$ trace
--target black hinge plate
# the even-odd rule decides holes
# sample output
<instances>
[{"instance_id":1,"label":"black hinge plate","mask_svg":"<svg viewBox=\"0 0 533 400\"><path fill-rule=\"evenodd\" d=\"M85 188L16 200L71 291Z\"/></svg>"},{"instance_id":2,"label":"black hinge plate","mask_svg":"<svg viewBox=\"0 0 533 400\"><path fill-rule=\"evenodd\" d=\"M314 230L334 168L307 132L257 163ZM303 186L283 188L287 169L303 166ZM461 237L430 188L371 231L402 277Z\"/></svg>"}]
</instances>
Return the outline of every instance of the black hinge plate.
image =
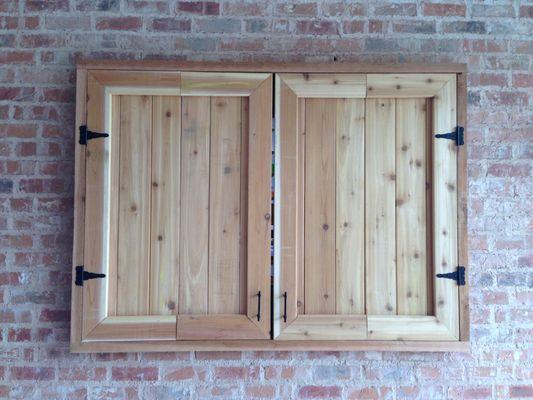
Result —
<instances>
[{"instance_id":1,"label":"black hinge plate","mask_svg":"<svg viewBox=\"0 0 533 400\"><path fill-rule=\"evenodd\" d=\"M442 134L436 134L435 137L438 138L449 139L455 141L456 145L459 146L464 145L464 127L458 126L457 126L453 132Z\"/></svg>"},{"instance_id":2,"label":"black hinge plate","mask_svg":"<svg viewBox=\"0 0 533 400\"><path fill-rule=\"evenodd\" d=\"M448 273L442 274L436 274L437 278L442 278L455 280L456 281L458 286L464 286L466 282L465 271L465 267L461 266L458 266L456 271Z\"/></svg>"},{"instance_id":3,"label":"black hinge plate","mask_svg":"<svg viewBox=\"0 0 533 400\"><path fill-rule=\"evenodd\" d=\"M86 125L83 125L79 127L79 134L80 132L79 143L81 145L86 145L88 140L99 138L109 137L109 133L101 133L95 132L88 130Z\"/></svg>"},{"instance_id":4,"label":"black hinge plate","mask_svg":"<svg viewBox=\"0 0 533 400\"><path fill-rule=\"evenodd\" d=\"M83 282L87 280L99 278L105 278L106 276L105 274L97 273L93 273L86 271L84 271L84 266L76 266L76 268L75 285L79 286L83 286Z\"/></svg>"}]
</instances>

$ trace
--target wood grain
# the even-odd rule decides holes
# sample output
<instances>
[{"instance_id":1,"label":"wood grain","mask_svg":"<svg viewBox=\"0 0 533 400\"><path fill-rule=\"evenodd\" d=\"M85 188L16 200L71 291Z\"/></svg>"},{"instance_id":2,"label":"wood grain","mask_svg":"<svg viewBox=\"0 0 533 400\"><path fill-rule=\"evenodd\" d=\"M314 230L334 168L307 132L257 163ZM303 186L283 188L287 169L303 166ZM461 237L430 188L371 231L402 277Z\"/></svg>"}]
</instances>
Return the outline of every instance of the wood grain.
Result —
<instances>
[{"instance_id":1,"label":"wood grain","mask_svg":"<svg viewBox=\"0 0 533 400\"><path fill-rule=\"evenodd\" d=\"M272 160L272 78L270 75L251 95L249 101L249 128L248 201L247 264L248 268L247 283L247 315L258 328L264 338L270 338L270 305L271 265L270 251L271 229L271 182ZM257 320L258 302L257 293L261 290L261 319Z\"/></svg>"},{"instance_id":2,"label":"wood grain","mask_svg":"<svg viewBox=\"0 0 533 400\"><path fill-rule=\"evenodd\" d=\"M247 97L270 75L263 73L233 73L211 72L181 72L182 88L182 96L226 96Z\"/></svg>"},{"instance_id":3,"label":"wood grain","mask_svg":"<svg viewBox=\"0 0 533 400\"><path fill-rule=\"evenodd\" d=\"M293 323L288 326L278 338L279 341L292 340L361 340L366 339L367 333L367 328L366 317L361 315L300 315Z\"/></svg>"},{"instance_id":4,"label":"wood grain","mask_svg":"<svg viewBox=\"0 0 533 400\"><path fill-rule=\"evenodd\" d=\"M427 239L426 198L426 103L425 99L398 99L396 106L396 232L397 288L398 315L426 315L427 309L427 266L426 243Z\"/></svg>"},{"instance_id":5,"label":"wood grain","mask_svg":"<svg viewBox=\"0 0 533 400\"><path fill-rule=\"evenodd\" d=\"M361 99L338 99L337 103L336 118L336 170L335 174L336 230L336 314L364 314L365 306L365 291L364 284L365 278L364 255L364 191L365 187L364 174L364 163L365 101Z\"/></svg>"},{"instance_id":6,"label":"wood grain","mask_svg":"<svg viewBox=\"0 0 533 400\"><path fill-rule=\"evenodd\" d=\"M337 74L333 73L323 74L280 74L279 76L285 84L289 86L292 91L299 97L310 98L364 98L366 95L366 75L362 74Z\"/></svg>"},{"instance_id":7,"label":"wood grain","mask_svg":"<svg viewBox=\"0 0 533 400\"><path fill-rule=\"evenodd\" d=\"M297 216L298 220L297 231L298 238L297 267L297 314L304 314L305 310L305 194L306 148L306 101L303 97L298 100L298 155L297 208Z\"/></svg>"},{"instance_id":8,"label":"wood grain","mask_svg":"<svg viewBox=\"0 0 533 400\"><path fill-rule=\"evenodd\" d=\"M217 315L190 315L178 316L177 333L178 340L220 340L229 339L233 340L246 339L262 339L265 337L257 327L246 315L225 314L219 314Z\"/></svg>"},{"instance_id":9,"label":"wood grain","mask_svg":"<svg viewBox=\"0 0 533 400\"><path fill-rule=\"evenodd\" d=\"M117 315L124 316L147 315L149 310L150 254L148 243L150 243L150 187L151 177L150 168L151 164L152 98L148 96L122 96L121 101L120 164L120 183L118 243Z\"/></svg>"},{"instance_id":10,"label":"wood grain","mask_svg":"<svg viewBox=\"0 0 533 400\"><path fill-rule=\"evenodd\" d=\"M305 221L305 314L335 314L335 164L336 100L328 99L306 99L306 144Z\"/></svg>"},{"instance_id":11,"label":"wood grain","mask_svg":"<svg viewBox=\"0 0 533 400\"><path fill-rule=\"evenodd\" d=\"M172 315L178 312L180 261L179 251L180 243L180 155L181 129L181 99L176 96L153 96L152 128L151 199L150 242L150 293L149 314L154 315Z\"/></svg>"},{"instance_id":12,"label":"wood grain","mask_svg":"<svg viewBox=\"0 0 533 400\"><path fill-rule=\"evenodd\" d=\"M250 72L287 72L302 73L306 72L335 73L409 73L459 73L467 71L467 63L435 63L431 64L417 63L387 63L377 64L342 61L333 63L329 62L293 62L295 63L260 61L244 61L238 62L232 61L191 61L169 60L97 60L81 59L77 61L77 67L84 67L89 69L150 70L202 71L209 72L217 71Z\"/></svg>"},{"instance_id":13,"label":"wood grain","mask_svg":"<svg viewBox=\"0 0 533 400\"><path fill-rule=\"evenodd\" d=\"M176 341L176 316L159 316L143 315L141 316L120 316L108 317L104 320L94 329L90 333L86 339L88 342L95 341L154 341L161 340Z\"/></svg>"},{"instance_id":14,"label":"wood grain","mask_svg":"<svg viewBox=\"0 0 533 400\"><path fill-rule=\"evenodd\" d=\"M432 97L436 95L440 90L454 75L448 74L367 74L367 98L413 98Z\"/></svg>"},{"instance_id":15,"label":"wood grain","mask_svg":"<svg viewBox=\"0 0 533 400\"><path fill-rule=\"evenodd\" d=\"M114 69L116 70L96 70L91 72L94 78L103 86L114 88L122 88L124 92L114 94L126 94L128 90L139 88L148 88L155 91L159 90L164 92L171 90L173 95L180 95L179 90L181 86L181 81L180 72L168 71L128 71Z\"/></svg>"},{"instance_id":16,"label":"wood grain","mask_svg":"<svg viewBox=\"0 0 533 400\"><path fill-rule=\"evenodd\" d=\"M240 251L239 247L240 227L240 190L241 102L241 98L219 97L211 97L211 104L210 202L209 253L209 314L225 314L238 313L240 309L239 264Z\"/></svg>"},{"instance_id":17,"label":"wood grain","mask_svg":"<svg viewBox=\"0 0 533 400\"><path fill-rule=\"evenodd\" d=\"M395 100L383 99L366 99L365 157L365 228L366 314L396 314L397 307L396 302L395 201Z\"/></svg>"},{"instance_id":18,"label":"wood grain","mask_svg":"<svg viewBox=\"0 0 533 400\"><path fill-rule=\"evenodd\" d=\"M467 227L468 213L468 174L467 161L468 155L467 148L468 144L467 127L467 74L465 72L457 75L457 111L458 125L464 127L465 144L458 149L458 244L458 258L459 265L465 266L467 275L465 285L459 288L460 318L460 341L470 341L470 328L469 287L468 273L469 269L468 246L468 231Z\"/></svg>"},{"instance_id":19,"label":"wood grain","mask_svg":"<svg viewBox=\"0 0 533 400\"><path fill-rule=\"evenodd\" d=\"M210 166L210 130L211 122L209 117L211 110L211 101L209 97L182 97L182 128L181 135L182 139L181 154L181 204L180 263L179 314L202 314L208 312L208 277L209 255L209 188Z\"/></svg>"},{"instance_id":20,"label":"wood grain","mask_svg":"<svg viewBox=\"0 0 533 400\"><path fill-rule=\"evenodd\" d=\"M106 234L109 223L109 211L106 205L109 198L106 177L109 172L110 164L109 156L110 142L105 140L93 140L88 142L85 154L85 220L91 223L85 223L84 240L84 263L79 265L84 265L85 270L95 273L101 273L108 274L108 267L107 248L108 238ZM107 298L106 293L107 282L103 278L86 281L83 287L83 307L82 336L84 337L101 321L105 318ZM88 97L87 108L87 123L88 129L99 132L104 132L106 128L105 121L105 112L104 89L92 75L88 73L87 90Z\"/></svg>"},{"instance_id":21,"label":"wood grain","mask_svg":"<svg viewBox=\"0 0 533 400\"><path fill-rule=\"evenodd\" d=\"M280 142L280 170L277 176L280 180L280 202L281 214L277 221L280 226L281 233L280 266L279 276L280 282L279 299L279 322L282 330L297 317L297 290L298 254L300 243L298 239L298 171L299 153L298 144L299 140L298 125L298 99L296 95L283 81L279 80L279 91L277 98L279 102L279 130L276 136ZM285 308L285 300L281 297L287 291L286 322L282 321Z\"/></svg>"},{"instance_id":22,"label":"wood grain","mask_svg":"<svg viewBox=\"0 0 533 400\"><path fill-rule=\"evenodd\" d=\"M448 327L433 316L403 316L398 315L394 316L368 316L368 338L375 340L393 340L397 341L412 340L428 341L433 340L451 341L455 340L455 336L449 331Z\"/></svg>"},{"instance_id":23,"label":"wood grain","mask_svg":"<svg viewBox=\"0 0 533 400\"><path fill-rule=\"evenodd\" d=\"M75 270L76 266L84 264L84 236L85 222L84 218L85 210L85 147L78 143L78 134L80 125L86 125L87 115L86 99L87 97L87 71L79 68L76 72L76 108L75 123L74 146L75 155L74 178L74 206L72 266L72 275L71 316L71 321L70 338L71 346L81 342L82 338L82 322L84 313L83 306L83 288L79 287L75 285Z\"/></svg>"},{"instance_id":24,"label":"wood grain","mask_svg":"<svg viewBox=\"0 0 533 400\"><path fill-rule=\"evenodd\" d=\"M433 138L433 168L434 202L433 207L434 229L434 258L435 274L452 272L456 270L458 263L457 234L458 230L457 219L457 149L454 141ZM448 327L451 333L458 339L459 335L459 308L458 287L455 281L436 278L435 283L435 308L437 319ZM435 133L445 133L453 131L457 125L456 86L456 80L452 79L444 86L434 101L434 123Z\"/></svg>"}]
</instances>

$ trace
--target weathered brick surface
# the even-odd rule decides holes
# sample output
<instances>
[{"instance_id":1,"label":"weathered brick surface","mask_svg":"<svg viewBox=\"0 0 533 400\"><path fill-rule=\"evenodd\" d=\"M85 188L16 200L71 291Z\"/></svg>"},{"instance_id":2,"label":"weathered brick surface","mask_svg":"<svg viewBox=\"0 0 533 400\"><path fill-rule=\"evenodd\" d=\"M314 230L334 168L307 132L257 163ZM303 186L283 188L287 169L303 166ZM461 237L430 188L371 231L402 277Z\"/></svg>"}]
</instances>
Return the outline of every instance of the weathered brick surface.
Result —
<instances>
[{"instance_id":1,"label":"weathered brick surface","mask_svg":"<svg viewBox=\"0 0 533 400\"><path fill-rule=\"evenodd\" d=\"M136 399L217 398L474 399L533 398L533 301L532 202L533 76L532 1L435 0L350 1L338 0L208 0L0 0L0 398L27 399ZM72 225L75 59L79 58L144 59L321 61L348 60L367 62L467 62L469 66L468 124L469 160L469 280L471 284L472 354L345 352L222 352L70 355L68 350Z\"/></svg>"}]
</instances>

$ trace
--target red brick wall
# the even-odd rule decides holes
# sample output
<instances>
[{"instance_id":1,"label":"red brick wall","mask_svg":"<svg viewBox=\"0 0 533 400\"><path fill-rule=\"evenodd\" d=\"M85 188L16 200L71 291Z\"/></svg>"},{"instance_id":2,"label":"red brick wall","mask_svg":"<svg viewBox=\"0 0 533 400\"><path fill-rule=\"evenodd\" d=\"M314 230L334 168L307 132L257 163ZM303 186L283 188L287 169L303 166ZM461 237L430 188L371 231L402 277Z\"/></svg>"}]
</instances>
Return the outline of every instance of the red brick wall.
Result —
<instances>
[{"instance_id":1,"label":"red brick wall","mask_svg":"<svg viewBox=\"0 0 533 400\"><path fill-rule=\"evenodd\" d=\"M298 2L266 1L48 0L0 0L0 397L27 398L203 398L280 397L325 398L527 398L533 398L533 351L531 219L532 97L532 1L507 1L391 2L303 0ZM472 310L472 354L346 352L310 353L224 353L118 354L70 355L68 348L72 230L74 91L74 59L79 56L124 59L159 58L206 60L353 60L371 62L469 62L469 213L471 306Z\"/></svg>"}]
</instances>

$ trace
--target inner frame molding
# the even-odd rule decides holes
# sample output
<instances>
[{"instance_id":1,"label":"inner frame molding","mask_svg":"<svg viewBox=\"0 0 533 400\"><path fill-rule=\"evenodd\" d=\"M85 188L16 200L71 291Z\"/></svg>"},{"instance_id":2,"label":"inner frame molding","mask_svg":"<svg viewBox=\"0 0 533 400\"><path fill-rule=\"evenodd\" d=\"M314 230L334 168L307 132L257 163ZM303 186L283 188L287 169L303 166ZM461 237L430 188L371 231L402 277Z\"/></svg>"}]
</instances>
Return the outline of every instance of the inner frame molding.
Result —
<instances>
[{"instance_id":1,"label":"inner frame molding","mask_svg":"<svg viewBox=\"0 0 533 400\"><path fill-rule=\"evenodd\" d=\"M222 86L217 83L217 74L222 73L251 74L260 73L278 75L274 81L277 86L282 80L303 97L312 97L315 90L318 98L328 98L328 91L333 90L341 98L384 98L391 91L390 98L429 97L423 94L439 92L449 79L443 83L444 77L454 76L456 86L457 124L466 128L466 64L410 65L376 65L349 63L295 64L262 63L257 65L241 63L211 63L152 61L122 62L116 61L81 61L77 67L76 142L79 126L86 124L87 90L88 73L106 74L116 71L131 71L138 77L142 77L143 72L159 71L164 77L166 82L158 87L156 83L147 85L139 78L139 85L130 91L121 87L121 83L111 84L105 98L117 94L141 94L147 91L161 95L184 95L186 85L181 80L189 73L191 86L225 96L234 89L237 96L243 96L257 87L257 81L252 82L253 89L247 89L246 84L238 79ZM468 283L458 288L459 320L457 340L448 340L443 330L439 328L444 340L422 340L415 338L400 338L384 334L371 339L361 336L361 340L347 340L345 336L333 341L323 338L303 340L294 336L281 340L257 339L230 339L224 336L199 340L169 340L168 333L176 329L166 317L161 320L163 330L149 342L131 337L124 338L119 335L112 340L105 340L106 333L99 339L99 332L89 341L81 340L82 323L81 318L83 299L80 291L72 291L71 352L158 351L211 350L384 350L401 351L467 351L469 338ZM75 147L75 222L73 260L73 268L84 263L83 229L85 192L81 185L85 180L85 156L80 145ZM459 245L458 252L458 265L468 265L466 242L466 145L457 149L457 209L458 217L457 238ZM199 88L193 84L196 72L210 72L213 77L213 87ZM274 285L274 336L279 328L280 292L279 283ZM131 330L130 320L120 317L115 317L102 325L103 328L122 326ZM361 318L356 318L346 323L357 331L361 326ZM279 278L279 253L275 250L274 275ZM411 83L398 86L398 77L408 75ZM336 91L343 81L351 88L345 91ZM275 105L276 123L279 123L279 100ZM376 332L387 322L375 320ZM275 202L275 215L280 215L279 202ZM279 233L280 224L275 224L274 230ZM175 75L180 75L180 80L176 85ZM332 75L340 75L330 80ZM276 174L281 172L276 166Z\"/></svg>"}]
</instances>

